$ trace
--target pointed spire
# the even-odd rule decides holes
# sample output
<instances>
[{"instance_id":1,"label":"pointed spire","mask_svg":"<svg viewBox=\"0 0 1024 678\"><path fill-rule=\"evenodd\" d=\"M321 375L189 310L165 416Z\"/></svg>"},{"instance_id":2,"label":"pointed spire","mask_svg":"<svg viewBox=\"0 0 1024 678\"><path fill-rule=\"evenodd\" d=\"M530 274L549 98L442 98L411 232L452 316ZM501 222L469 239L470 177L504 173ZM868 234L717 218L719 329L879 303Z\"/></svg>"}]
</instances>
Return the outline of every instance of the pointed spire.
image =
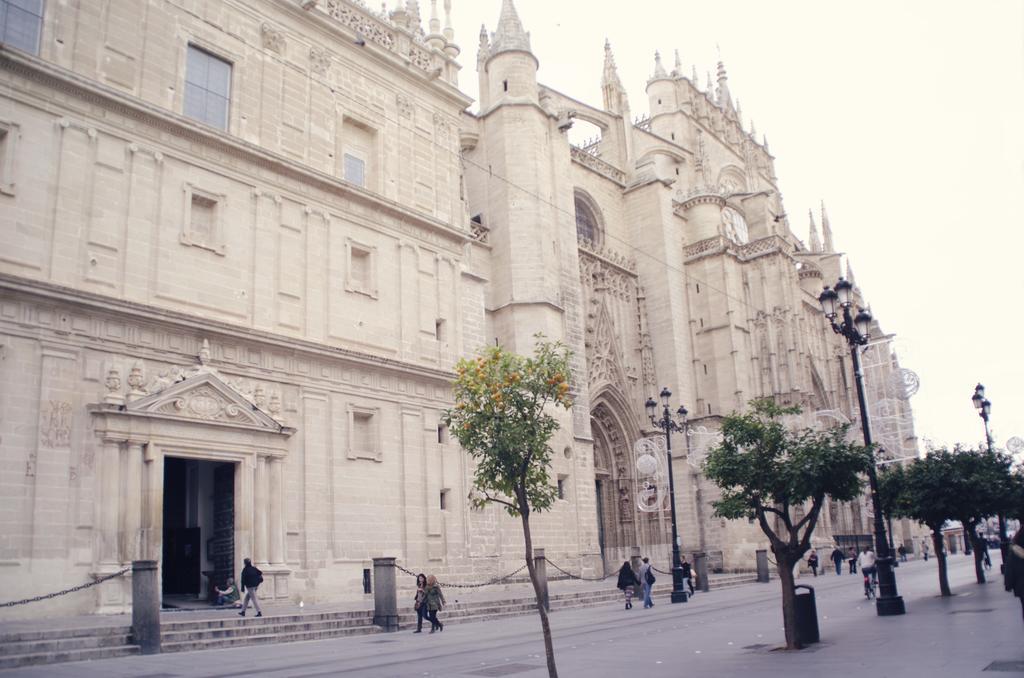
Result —
<instances>
[{"instance_id":1,"label":"pointed spire","mask_svg":"<svg viewBox=\"0 0 1024 678\"><path fill-rule=\"evenodd\" d=\"M454 32L451 15L451 10L452 4L451 0L444 0L444 8L445 18L443 35L448 43L454 43Z\"/></svg>"},{"instance_id":2,"label":"pointed spire","mask_svg":"<svg viewBox=\"0 0 1024 678\"><path fill-rule=\"evenodd\" d=\"M414 32L422 32L422 23L419 4L419 0L407 0L406 7L409 17L409 28Z\"/></svg>"},{"instance_id":3,"label":"pointed spire","mask_svg":"<svg viewBox=\"0 0 1024 678\"><path fill-rule=\"evenodd\" d=\"M824 242L824 251L830 253L834 252L833 236L824 202L822 199L821 203L822 223Z\"/></svg>"},{"instance_id":4,"label":"pointed spire","mask_svg":"<svg viewBox=\"0 0 1024 678\"><path fill-rule=\"evenodd\" d=\"M696 66L697 65L693 64L691 74L691 82L695 89L698 85L699 80L698 77Z\"/></svg>"},{"instance_id":5,"label":"pointed spire","mask_svg":"<svg viewBox=\"0 0 1024 678\"><path fill-rule=\"evenodd\" d=\"M857 287L855 278L851 263L849 258L847 258L846 265L846 280L856 287Z\"/></svg>"},{"instance_id":6,"label":"pointed spire","mask_svg":"<svg viewBox=\"0 0 1024 678\"><path fill-rule=\"evenodd\" d=\"M742 130L743 119L742 118L742 109L739 98L737 98L736 103L736 116Z\"/></svg>"},{"instance_id":7,"label":"pointed spire","mask_svg":"<svg viewBox=\"0 0 1024 678\"><path fill-rule=\"evenodd\" d=\"M717 101L718 105L724 109L734 108L728 86L728 79L725 67L723 61L718 61L717 72L718 94Z\"/></svg>"},{"instance_id":8,"label":"pointed spire","mask_svg":"<svg viewBox=\"0 0 1024 678\"><path fill-rule=\"evenodd\" d=\"M706 87L705 92L709 99L713 102L715 101L714 87L710 72L707 72Z\"/></svg>"},{"instance_id":9,"label":"pointed spire","mask_svg":"<svg viewBox=\"0 0 1024 678\"><path fill-rule=\"evenodd\" d=\"M530 34L524 30L512 0L503 0L502 7L496 31L492 35L492 47L491 54L495 55L505 51L520 51L531 52L530 39Z\"/></svg>"},{"instance_id":10,"label":"pointed spire","mask_svg":"<svg viewBox=\"0 0 1024 678\"><path fill-rule=\"evenodd\" d=\"M674 76L682 76L682 67L680 55L678 49L675 49L674 52L675 59L674 64L674 68L672 74Z\"/></svg>"},{"instance_id":11,"label":"pointed spire","mask_svg":"<svg viewBox=\"0 0 1024 678\"><path fill-rule=\"evenodd\" d=\"M764 149L766 153L770 154L770 151L766 134L762 134L762 146Z\"/></svg>"},{"instance_id":12,"label":"pointed spire","mask_svg":"<svg viewBox=\"0 0 1024 678\"><path fill-rule=\"evenodd\" d=\"M609 41L606 37L604 49L605 51L604 64L601 84L605 110L615 113L622 114L628 111L629 107L627 95L618 75L614 55Z\"/></svg>"},{"instance_id":13,"label":"pointed spire","mask_svg":"<svg viewBox=\"0 0 1024 678\"><path fill-rule=\"evenodd\" d=\"M755 123L753 119L751 119L750 124L750 135L753 140L754 138L755 144L756 142L756 127Z\"/></svg>"},{"instance_id":14,"label":"pointed spire","mask_svg":"<svg viewBox=\"0 0 1024 678\"><path fill-rule=\"evenodd\" d=\"M490 57L490 43L487 30L484 24L482 24L479 35L479 42L477 59L479 71L482 67L481 65Z\"/></svg>"},{"instance_id":15,"label":"pointed spire","mask_svg":"<svg viewBox=\"0 0 1024 678\"><path fill-rule=\"evenodd\" d=\"M655 68L653 78L664 78L668 77L662 63L660 52L656 50L655 55Z\"/></svg>"},{"instance_id":16,"label":"pointed spire","mask_svg":"<svg viewBox=\"0 0 1024 678\"><path fill-rule=\"evenodd\" d=\"M809 228L809 248L811 252L816 253L822 252L822 245L818 233L817 227L814 218L813 211L809 209L809 219L810 223Z\"/></svg>"}]
</instances>

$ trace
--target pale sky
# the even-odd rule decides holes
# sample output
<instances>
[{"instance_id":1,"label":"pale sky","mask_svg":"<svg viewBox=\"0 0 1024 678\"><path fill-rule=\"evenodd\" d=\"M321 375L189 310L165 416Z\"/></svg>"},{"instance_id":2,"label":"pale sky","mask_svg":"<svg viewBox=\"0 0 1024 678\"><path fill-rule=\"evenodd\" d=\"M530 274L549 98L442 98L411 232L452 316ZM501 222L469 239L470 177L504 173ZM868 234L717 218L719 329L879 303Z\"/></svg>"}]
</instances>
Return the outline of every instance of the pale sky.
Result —
<instances>
[{"instance_id":1,"label":"pale sky","mask_svg":"<svg viewBox=\"0 0 1024 678\"><path fill-rule=\"evenodd\" d=\"M806 240L807 210L825 200L838 248L850 257L859 284L886 331L896 333L902 364L920 374L921 389L912 400L918 436L942 444L982 442L982 423L970 401L976 381L984 382L992 407L992 428L998 446L1012 436L1024 437L1024 363L1018 349L1024 339L1022 253L1024 233L1024 2L1017 0L858 2L723 0L696 2L599 2L575 0L515 0L540 65L540 82L599 108L604 39L609 38L635 116L649 111L644 87L654 68L654 50L660 50L667 71L678 48L686 75L696 63L701 88L720 55L727 66L732 97L741 101L744 121L767 135L792 228ZM462 54L461 90L477 96L476 53L481 22L494 31L502 0L453 0L453 23ZM429 16L430 0L421 0L424 24Z\"/></svg>"}]
</instances>

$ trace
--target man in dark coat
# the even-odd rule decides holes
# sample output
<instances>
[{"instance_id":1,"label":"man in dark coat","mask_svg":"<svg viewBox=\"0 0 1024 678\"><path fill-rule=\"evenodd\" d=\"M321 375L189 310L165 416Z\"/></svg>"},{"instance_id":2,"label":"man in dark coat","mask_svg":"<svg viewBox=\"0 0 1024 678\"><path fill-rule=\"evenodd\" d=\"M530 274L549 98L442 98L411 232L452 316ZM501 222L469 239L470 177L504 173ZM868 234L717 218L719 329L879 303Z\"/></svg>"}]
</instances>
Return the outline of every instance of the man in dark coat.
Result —
<instances>
[{"instance_id":1,"label":"man in dark coat","mask_svg":"<svg viewBox=\"0 0 1024 678\"><path fill-rule=\"evenodd\" d=\"M1006 591L1011 591L1019 598L1024 614L1024 526L1017 531L1007 552L1007 561L1004 568L1004 583Z\"/></svg>"},{"instance_id":2,"label":"man in dark coat","mask_svg":"<svg viewBox=\"0 0 1024 678\"><path fill-rule=\"evenodd\" d=\"M834 564L837 575L841 575L842 571L842 564L845 559L845 556L842 550L836 545L830 557Z\"/></svg>"},{"instance_id":3,"label":"man in dark coat","mask_svg":"<svg viewBox=\"0 0 1024 678\"><path fill-rule=\"evenodd\" d=\"M261 617L262 613L256 593L258 586L263 582L262 572L257 568L253 566L249 558L244 558L244 567L240 576L241 589L245 594L242 609L238 614L244 617L250 601L251 600L256 611L256 617Z\"/></svg>"}]
</instances>

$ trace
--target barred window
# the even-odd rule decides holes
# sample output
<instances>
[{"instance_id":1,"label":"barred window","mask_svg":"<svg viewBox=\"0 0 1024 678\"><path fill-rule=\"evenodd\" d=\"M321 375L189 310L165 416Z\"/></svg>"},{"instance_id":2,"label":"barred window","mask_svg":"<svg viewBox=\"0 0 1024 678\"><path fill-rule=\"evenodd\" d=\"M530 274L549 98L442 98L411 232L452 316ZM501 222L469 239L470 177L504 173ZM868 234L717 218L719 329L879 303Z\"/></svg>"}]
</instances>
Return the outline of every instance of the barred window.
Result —
<instances>
[{"instance_id":1,"label":"barred window","mask_svg":"<svg viewBox=\"0 0 1024 678\"><path fill-rule=\"evenodd\" d=\"M578 196L575 197L575 210L577 234L578 238L584 240L597 244L600 238L600 229L598 220L594 211L585 200Z\"/></svg>"}]
</instances>

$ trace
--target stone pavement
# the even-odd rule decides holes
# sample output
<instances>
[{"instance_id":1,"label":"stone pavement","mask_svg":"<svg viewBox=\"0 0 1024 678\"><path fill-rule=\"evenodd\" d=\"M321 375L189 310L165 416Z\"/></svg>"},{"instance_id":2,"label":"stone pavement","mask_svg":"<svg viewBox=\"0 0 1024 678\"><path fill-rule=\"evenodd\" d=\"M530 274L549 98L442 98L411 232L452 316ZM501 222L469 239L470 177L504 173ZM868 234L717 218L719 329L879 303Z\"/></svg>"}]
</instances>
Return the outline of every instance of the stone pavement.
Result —
<instances>
[{"instance_id":1,"label":"stone pavement","mask_svg":"<svg viewBox=\"0 0 1024 678\"><path fill-rule=\"evenodd\" d=\"M950 581L957 595L947 600L939 598L934 561L905 563L898 571L898 582L908 608L907 616L879 618L863 596L860 576L802 578L799 582L816 586L822 642L802 652L775 651L782 639L778 583L754 584L696 596L689 604L672 606L663 596L653 610L623 610L619 604L552 614L560 676L596 678L640 675L646 678L676 678L681 675L722 677L752 674L765 678L810 675L959 678L1024 675L1024 625L1019 604L996 580L982 587L974 583L971 559L952 556ZM510 676L536 678L546 675L538 621L533 615L473 624L453 625L440 634L402 632L322 641L74 663L0 672L0 676L173 678L179 676L331 676L364 677L458 676ZM1016 671L995 672L997 662Z\"/></svg>"}]
</instances>

